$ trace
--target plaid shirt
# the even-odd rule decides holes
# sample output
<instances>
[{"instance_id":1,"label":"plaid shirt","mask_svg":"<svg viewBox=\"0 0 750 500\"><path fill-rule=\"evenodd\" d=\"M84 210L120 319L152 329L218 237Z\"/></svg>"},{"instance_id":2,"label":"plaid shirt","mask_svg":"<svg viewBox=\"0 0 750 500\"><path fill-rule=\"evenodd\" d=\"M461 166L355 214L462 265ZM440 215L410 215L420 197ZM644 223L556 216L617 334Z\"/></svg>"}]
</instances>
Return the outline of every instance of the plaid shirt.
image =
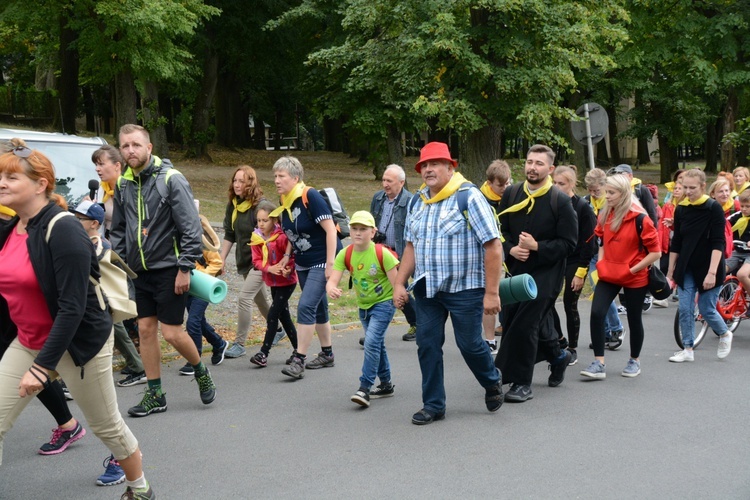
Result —
<instances>
[{"instance_id":1,"label":"plaid shirt","mask_svg":"<svg viewBox=\"0 0 750 500\"><path fill-rule=\"evenodd\" d=\"M492 239L499 238L499 231L491 208L482 194L477 188L471 188L468 204L468 221L459 211L455 194L437 203L425 205L420 198L415 202L406 219L405 240L414 246L415 262L414 283L423 278L425 279L427 297L433 297L439 292L455 293L460 291L485 287L484 244ZM429 198L429 188L427 187L414 195L419 198L420 192Z\"/></svg>"}]
</instances>

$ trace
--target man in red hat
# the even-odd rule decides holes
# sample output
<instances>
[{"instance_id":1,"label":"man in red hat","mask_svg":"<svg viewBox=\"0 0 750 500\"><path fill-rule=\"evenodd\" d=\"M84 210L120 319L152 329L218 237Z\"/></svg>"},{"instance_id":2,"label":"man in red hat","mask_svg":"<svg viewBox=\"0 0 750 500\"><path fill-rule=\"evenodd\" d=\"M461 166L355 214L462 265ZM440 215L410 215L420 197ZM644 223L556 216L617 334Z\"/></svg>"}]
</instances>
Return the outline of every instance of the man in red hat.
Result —
<instances>
[{"instance_id":1,"label":"man in red hat","mask_svg":"<svg viewBox=\"0 0 750 500\"><path fill-rule=\"evenodd\" d=\"M445 321L450 313L457 345L466 363L486 392L485 405L490 412L498 411L503 401L500 372L495 368L489 349L482 338L482 314L497 314L500 308L499 281L502 265L502 247L492 210L481 192L456 171L457 163L451 156L446 144L432 141L423 147L416 168L424 182L409 204L404 234L405 245L394 291L394 303L401 308L409 299L405 284L410 276L414 277L411 287L414 293L417 316L416 340L422 379L423 408L412 416L412 424L423 425L445 418L446 404L442 348L444 341Z\"/></svg>"}]
</instances>

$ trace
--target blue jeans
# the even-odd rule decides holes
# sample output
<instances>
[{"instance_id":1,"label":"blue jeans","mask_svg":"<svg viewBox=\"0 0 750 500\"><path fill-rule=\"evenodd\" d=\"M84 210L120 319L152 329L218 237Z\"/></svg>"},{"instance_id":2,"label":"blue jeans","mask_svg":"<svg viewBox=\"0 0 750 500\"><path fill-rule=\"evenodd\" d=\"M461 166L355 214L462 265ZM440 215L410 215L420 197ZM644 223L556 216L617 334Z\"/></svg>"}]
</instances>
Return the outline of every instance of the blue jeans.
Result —
<instances>
[{"instance_id":1,"label":"blue jeans","mask_svg":"<svg viewBox=\"0 0 750 500\"><path fill-rule=\"evenodd\" d=\"M209 304L207 301L190 295L187 300L187 304L188 316L186 324L186 328L189 335L195 344L199 354L202 354L202 338L205 337L208 342L213 346L215 350L221 350L224 345L224 341L207 321L205 317L205 312Z\"/></svg>"},{"instance_id":2,"label":"blue jeans","mask_svg":"<svg viewBox=\"0 0 750 500\"><path fill-rule=\"evenodd\" d=\"M303 271L298 270L298 280L302 291L297 308L297 323L301 325L324 324L329 321L328 310L328 304L325 289L326 283L325 272L325 268L313 268Z\"/></svg>"},{"instance_id":3,"label":"blue jeans","mask_svg":"<svg viewBox=\"0 0 750 500\"><path fill-rule=\"evenodd\" d=\"M607 335L613 331L622 331L624 328L617 312L617 308L613 300L609 305L606 314L604 328ZM598 261L598 253L595 253L589 265L589 278L592 288L596 288L591 277L592 272L596 270L596 264Z\"/></svg>"},{"instance_id":4,"label":"blue jeans","mask_svg":"<svg viewBox=\"0 0 750 500\"><path fill-rule=\"evenodd\" d=\"M359 309L359 317L365 332L364 359L360 381L360 386L369 390L374 384L376 375L382 383L391 382L390 366L385 346L385 334L395 312L395 308L391 299L374 304L370 309Z\"/></svg>"},{"instance_id":5,"label":"blue jeans","mask_svg":"<svg viewBox=\"0 0 750 500\"><path fill-rule=\"evenodd\" d=\"M719 337L727 332L726 323L718 312L716 306L721 286L717 286L703 292L699 292L700 284L696 284L692 273L686 272L684 276L682 287L678 287L679 307L679 317L683 346L688 349L694 347L695 329L694 313L696 292L698 296L698 309L703 318Z\"/></svg>"},{"instance_id":6,"label":"blue jeans","mask_svg":"<svg viewBox=\"0 0 750 500\"><path fill-rule=\"evenodd\" d=\"M492 357L483 339L482 325L484 288L464 290L454 293L439 292L432 298L426 298L424 280L420 280L414 288L417 318L416 342L418 347L418 356L422 377L422 391L423 409L433 413L441 413L445 411L446 403L444 380L443 346L445 339L445 323L450 313L456 343L466 363L481 386L486 388L501 383L500 373L494 365Z\"/></svg>"}]
</instances>

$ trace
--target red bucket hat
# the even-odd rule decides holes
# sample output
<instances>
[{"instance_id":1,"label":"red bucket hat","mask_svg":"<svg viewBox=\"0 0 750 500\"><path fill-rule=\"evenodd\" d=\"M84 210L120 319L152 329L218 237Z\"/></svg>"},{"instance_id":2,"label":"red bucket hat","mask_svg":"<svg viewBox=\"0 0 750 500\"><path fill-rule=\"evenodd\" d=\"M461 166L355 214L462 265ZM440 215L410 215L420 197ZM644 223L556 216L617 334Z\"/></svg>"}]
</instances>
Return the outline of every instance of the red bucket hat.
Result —
<instances>
[{"instance_id":1,"label":"red bucket hat","mask_svg":"<svg viewBox=\"0 0 750 500\"><path fill-rule=\"evenodd\" d=\"M447 144L440 142L429 142L420 150L420 160L415 166L415 170L421 173L422 164L432 160L444 160L450 162L454 168L457 166L457 160L452 159Z\"/></svg>"}]
</instances>

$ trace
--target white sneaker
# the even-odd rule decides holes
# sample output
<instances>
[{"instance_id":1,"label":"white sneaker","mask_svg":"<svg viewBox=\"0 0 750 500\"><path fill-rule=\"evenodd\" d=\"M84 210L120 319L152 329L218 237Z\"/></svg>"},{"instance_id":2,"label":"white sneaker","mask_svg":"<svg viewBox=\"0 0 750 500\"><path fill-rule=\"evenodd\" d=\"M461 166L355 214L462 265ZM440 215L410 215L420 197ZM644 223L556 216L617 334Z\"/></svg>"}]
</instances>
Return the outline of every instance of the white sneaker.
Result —
<instances>
[{"instance_id":1,"label":"white sneaker","mask_svg":"<svg viewBox=\"0 0 750 500\"><path fill-rule=\"evenodd\" d=\"M725 337L720 337L718 346L717 355L719 359L723 359L727 357L731 351L731 348L733 336L732 332L727 332Z\"/></svg>"},{"instance_id":2,"label":"white sneaker","mask_svg":"<svg viewBox=\"0 0 750 500\"><path fill-rule=\"evenodd\" d=\"M660 300L654 299L653 301L653 305L662 308L668 308L669 303L668 303L667 299L664 299Z\"/></svg>"},{"instance_id":3,"label":"white sneaker","mask_svg":"<svg viewBox=\"0 0 750 500\"><path fill-rule=\"evenodd\" d=\"M685 362L694 362L694 354L693 350L688 350L686 349L681 351L677 352L671 357L669 359L670 362L680 363Z\"/></svg>"}]
</instances>

